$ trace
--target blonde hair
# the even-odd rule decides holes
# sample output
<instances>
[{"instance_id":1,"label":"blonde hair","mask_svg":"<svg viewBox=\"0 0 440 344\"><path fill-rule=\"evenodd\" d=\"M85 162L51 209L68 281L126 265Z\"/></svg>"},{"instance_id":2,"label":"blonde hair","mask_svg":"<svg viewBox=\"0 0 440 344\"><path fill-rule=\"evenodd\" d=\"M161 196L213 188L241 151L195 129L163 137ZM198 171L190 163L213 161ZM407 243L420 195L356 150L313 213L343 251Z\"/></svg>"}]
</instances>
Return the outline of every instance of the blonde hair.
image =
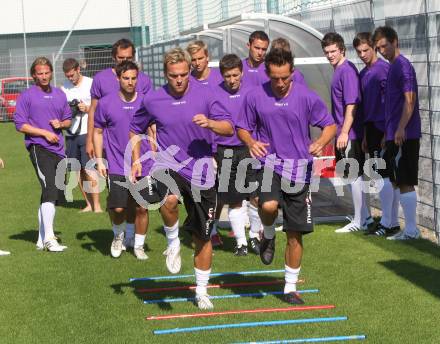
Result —
<instances>
[{"instance_id":1,"label":"blonde hair","mask_svg":"<svg viewBox=\"0 0 440 344\"><path fill-rule=\"evenodd\" d=\"M32 77L36 72L36 66L39 65L44 65L48 66L51 72L53 72L53 68L52 64L48 58L44 57L37 57L33 62L30 69L30 73Z\"/></svg>"},{"instance_id":2,"label":"blonde hair","mask_svg":"<svg viewBox=\"0 0 440 344\"><path fill-rule=\"evenodd\" d=\"M190 68L191 60L191 58L188 52L179 47L169 50L164 56L163 61L164 73L166 73L168 64L174 64L182 62L186 62Z\"/></svg>"},{"instance_id":3,"label":"blonde hair","mask_svg":"<svg viewBox=\"0 0 440 344\"><path fill-rule=\"evenodd\" d=\"M271 42L271 49L281 49L287 51L291 51L291 49L289 41L286 39L280 37L275 39Z\"/></svg>"},{"instance_id":4,"label":"blonde hair","mask_svg":"<svg viewBox=\"0 0 440 344\"><path fill-rule=\"evenodd\" d=\"M189 43L186 49L188 52L191 55L203 49L205 53L206 56L208 56L208 47L206 43L204 41L200 40L196 40Z\"/></svg>"}]
</instances>

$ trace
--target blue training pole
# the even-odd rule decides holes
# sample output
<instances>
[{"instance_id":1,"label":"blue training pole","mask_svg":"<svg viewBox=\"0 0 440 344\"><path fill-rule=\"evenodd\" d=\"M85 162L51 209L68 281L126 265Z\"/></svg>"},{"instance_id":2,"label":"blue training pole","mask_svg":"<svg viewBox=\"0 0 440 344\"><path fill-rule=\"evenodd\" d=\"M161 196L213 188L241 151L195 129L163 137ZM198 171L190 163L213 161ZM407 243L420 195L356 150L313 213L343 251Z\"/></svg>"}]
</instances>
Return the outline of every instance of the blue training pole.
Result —
<instances>
[{"instance_id":1,"label":"blue training pole","mask_svg":"<svg viewBox=\"0 0 440 344\"><path fill-rule=\"evenodd\" d=\"M285 270L262 270L258 271L252 271L232 272L214 273L210 274L210 278L212 277L227 276L241 276L246 275L263 274L267 274L285 272ZM130 278L129 280L130 282L137 281L150 281L167 280L182 279L191 277L195 277L195 275L193 274L189 274L185 275L179 275L157 276L153 277L135 278Z\"/></svg>"},{"instance_id":2,"label":"blue training pole","mask_svg":"<svg viewBox=\"0 0 440 344\"><path fill-rule=\"evenodd\" d=\"M244 328L266 326L274 326L283 325L298 324L313 323L328 322L343 321L349 319L344 316L342 317L314 318L304 319L283 320L275 321L251 322L214 325L193 327L159 330L155 330L152 332L156 335L179 333L195 332L199 331L212 330L234 328Z\"/></svg>"},{"instance_id":3,"label":"blue training pole","mask_svg":"<svg viewBox=\"0 0 440 344\"><path fill-rule=\"evenodd\" d=\"M285 293L282 291L275 291L271 292L260 292L254 293L234 294L230 294L213 296L209 296L209 299L227 299L231 298L252 297L262 297L270 295L280 295ZM189 297L185 298L170 298L150 300L143 300L144 304L167 303L178 302L182 302L195 301L195 297ZM309 293L317 293L320 291L317 289L312 289L308 290L301 290L296 292L300 294Z\"/></svg>"},{"instance_id":4,"label":"blue training pole","mask_svg":"<svg viewBox=\"0 0 440 344\"><path fill-rule=\"evenodd\" d=\"M362 340L366 339L366 335L353 335L351 336L337 336L329 337L313 338L293 339L289 339L270 341L251 342L233 343L236 344L268 344L301 343L311 343L324 342L339 341L358 340Z\"/></svg>"}]
</instances>

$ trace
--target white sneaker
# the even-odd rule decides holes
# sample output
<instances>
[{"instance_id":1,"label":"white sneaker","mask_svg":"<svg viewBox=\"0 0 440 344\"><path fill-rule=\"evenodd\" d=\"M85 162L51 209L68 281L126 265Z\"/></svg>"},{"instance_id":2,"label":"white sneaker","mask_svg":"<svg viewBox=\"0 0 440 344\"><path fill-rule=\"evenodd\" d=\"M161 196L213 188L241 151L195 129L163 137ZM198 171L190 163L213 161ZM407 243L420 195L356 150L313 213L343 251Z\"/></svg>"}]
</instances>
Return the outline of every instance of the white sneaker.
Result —
<instances>
[{"instance_id":1,"label":"white sneaker","mask_svg":"<svg viewBox=\"0 0 440 344\"><path fill-rule=\"evenodd\" d=\"M139 247L134 247L134 251L133 249L134 254L138 260L147 260L148 258L148 257L145 253L144 248L141 246L137 246Z\"/></svg>"},{"instance_id":2,"label":"white sneaker","mask_svg":"<svg viewBox=\"0 0 440 344\"><path fill-rule=\"evenodd\" d=\"M10 255L10 253L11 252L7 251L0 250L0 256L3 256Z\"/></svg>"},{"instance_id":3,"label":"white sneaker","mask_svg":"<svg viewBox=\"0 0 440 344\"><path fill-rule=\"evenodd\" d=\"M213 304L212 303L209 298L209 296L208 294L204 294L202 295L196 294L195 300L197 305L199 309L204 310L209 310L214 308Z\"/></svg>"},{"instance_id":4,"label":"white sneaker","mask_svg":"<svg viewBox=\"0 0 440 344\"><path fill-rule=\"evenodd\" d=\"M123 249L124 232L122 232L117 235L115 235L111 245L111 256L114 258L118 258L121 256Z\"/></svg>"},{"instance_id":5,"label":"white sneaker","mask_svg":"<svg viewBox=\"0 0 440 344\"><path fill-rule=\"evenodd\" d=\"M170 273L175 274L179 272L181 268L181 267L180 244L179 246L171 247L167 247L167 248L163 253L166 257L166 264L167 268Z\"/></svg>"},{"instance_id":6,"label":"white sneaker","mask_svg":"<svg viewBox=\"0 0 440 344\"><path fill-rule=\"evenodd\" d=\"M361 228L352 221L343 227L335 230L335 233L347 233L356 232L361 230Z\"/></svg>"},{"instance_id":7,"label":"white sneaker","mask_svg":"<svg viewBox=\"0 0 440 344\"><path fill-rule=\"evenodd\" d=\"M420 236L420 231L417 230L417 232L413 234L409 234L405 231L402 231L392 236L387 237L387 240L409 240L418 239Z\"/></svg>"},{"instance_id":8,"label":"white sneaker","mask_svg":"<svg viewBox=\"0 0 440 344\"><path fill-rule=\"evenodd\" d=\"M68 246L60 245L55 237L51 239L47 240L44 241L44 249L45 249L50 252L63 252L67 247Z\"/></svg>"},{"instance_id":9,"label":"white sneaker","mask_svg":"<svg viewBox=\"0 0 440 344\"><path fill-rule=\"evenodd\" d=\"M38 250L42 250L44 249L44 245L42 241L40 240L38 240L36 244L36 249Z\"/></svg>"}]
</instances>

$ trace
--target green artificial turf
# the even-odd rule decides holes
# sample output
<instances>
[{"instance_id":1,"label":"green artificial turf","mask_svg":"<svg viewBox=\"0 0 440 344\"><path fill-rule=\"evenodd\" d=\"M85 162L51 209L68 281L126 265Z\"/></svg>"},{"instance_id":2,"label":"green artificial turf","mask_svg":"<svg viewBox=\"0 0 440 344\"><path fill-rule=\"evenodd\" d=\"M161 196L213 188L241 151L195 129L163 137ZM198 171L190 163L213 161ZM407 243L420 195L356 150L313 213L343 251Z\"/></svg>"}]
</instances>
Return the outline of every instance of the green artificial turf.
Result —
<instances>
[{"instance_id":1,"label":"green artificial turf","mask_svg":"<svg viewBox=\"0 0 440 344\"><path fill-rule=\"evenodd\" d=\"M0 248L11 250L12 256L0 257L0 343L222 343L365 334L369 343L440 343L440 249L430 242L423 240L412 242L392 242L379 238L366 237L361 234L334 234L337 224L317 225L314 233L305 237L305 251L301 276L306 282L299 289L319 289L320 293L303 295L307 305L335 304L336 309L285 313L242 314L200 319L178 319L158 321L146 321L145 316L197 312L197 308L190 302L147 305L142 303L143 298L156 298L192 296L191 292L167 292L139 295L134 292L134 287L158 287L188 285L194 282L192 278L167 281L129 283L129 277L168 275L162 253L166 245L158 212L152 212L147 240L149 261L137 261L131 253L124 253L120 259L113 259L108 255L112 234L107 214L78 214L83 204L76 189L74 202L65 207L58 207L55 224L58 235L69 248L66 252L57 254L37 251L35 247L37 236L37 212L40 189L20 134L16 133L12 124L0 124L0 156L5 160L6 168L0 171ZM215 250L212 272L283 269L284 236L278 233L276 258L270 267L263 265L257 256L235 257L231 252L235 243L221 230L226 246ZM340 322L206 331L186 334L154 335L152 330L231 323L293 319L346 316L349 320ZM261 298L245 298L214 301L215 311L287 306L277 295ZM182 232L182 274L193 274L192 253L189 237ZM259 276L233 276L212 278L211 283L282 279L283 274L266 274ZM278 290L283 286L277 285L248 288L210 289L212 295ZM104 193L100 201L104 207Z\"/></svg>"}]
</instances>

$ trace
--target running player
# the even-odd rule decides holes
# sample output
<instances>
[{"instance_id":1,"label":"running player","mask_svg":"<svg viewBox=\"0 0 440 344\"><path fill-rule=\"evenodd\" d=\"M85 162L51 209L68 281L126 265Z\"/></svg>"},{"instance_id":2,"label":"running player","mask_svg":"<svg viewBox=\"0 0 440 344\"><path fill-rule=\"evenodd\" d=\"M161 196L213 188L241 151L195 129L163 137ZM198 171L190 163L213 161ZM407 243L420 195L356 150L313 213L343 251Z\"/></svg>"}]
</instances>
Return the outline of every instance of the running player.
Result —
<instances>
[{"instance_id":1,"label":"running player","mask_svg":"<svg viewBox=\"0 0 440 344\"><path fill-rule=\"evenodd\" d=\"M178 194L182 195L188 216L183 227L191 233L195 244L194 265L197 286L196 291L196 303L201 310L213 308L206 289L211 271L212 249L210 238L216 205L215 174L213 163L212 145L215 134L232 136L234 132L230 116L220 104L213 98L211 88L189 81L191 58L187 52L179 48L174 48L164 55L164 73L167 83L162 88L150 93L144 98L143 105L133 118L131 130L134 135L144 133L151 122L156 123L158 150L153 175L159 181L158 186L169 193L160 210L164 223L164 228L169 245L165 251L167 268L172 273L179 273L181 266L178 213ZM135 151L133 155L136 162L139 158L140 153ZM134 171L138 171L134 165Z\"/></svg>"},{"instance_id":2,"label":"running player","mask_svg":"<svg viewBox=\"0 0 440 344\"><path fill-rule=\"evenodd\" d=\"M192 69L191 74L191 79L199 82L204 85L214 86L215 87L223 81L222 77L218 68L209 67L209 56L208 47L204 41L198 40L189 43L186 50L187 50L191 57L191 65Z\"/></svg>"},{"instance_id":3,"label":"running player","mask_svg":"<svg viewBox=\"0 0 440 344\"><path fill-rule=\"evenodd\" d=\"M303 302L296 292L296 284L300 270L303 251L302 235L313 231L313 226L309 185L314 156L321 156L323 147L335 137L336 126L324 103L317 94L306 87L292 82L293 60L291 52L281 49L274 49L266 56L265 65L271 81L248 93L237 124L239 138L249 147L251 155L259 159L264 166L258 173L259 187L258 191L260 216L264 226L264 233L260 248L260 258L264 264L271 264L275 253L275 221L278 215L278 207L280 203L283 211L283 229L286 233L287 243L285 254L285 284L284 291L286 303L302 304ZM311 142L309 125L319 127L323 130L318 140ZM253 138L251 133L255 130L257 139Z\"/></svg>"},{"instance_id":4,"label":"running player","mask_svg":"<svg viewBox=\"0 0 440 344\"><path fill-rule=\"evenodd\" d=\"M269 80L265 71L264 59L269 46L269 37L265 32L261 31L254 31L249 37L249 41L247 44L249 51L248 57L243 60L243 78L242 82L247 86L251 85L256 86L261 85Z\"/></svg>"}]
</instances>

